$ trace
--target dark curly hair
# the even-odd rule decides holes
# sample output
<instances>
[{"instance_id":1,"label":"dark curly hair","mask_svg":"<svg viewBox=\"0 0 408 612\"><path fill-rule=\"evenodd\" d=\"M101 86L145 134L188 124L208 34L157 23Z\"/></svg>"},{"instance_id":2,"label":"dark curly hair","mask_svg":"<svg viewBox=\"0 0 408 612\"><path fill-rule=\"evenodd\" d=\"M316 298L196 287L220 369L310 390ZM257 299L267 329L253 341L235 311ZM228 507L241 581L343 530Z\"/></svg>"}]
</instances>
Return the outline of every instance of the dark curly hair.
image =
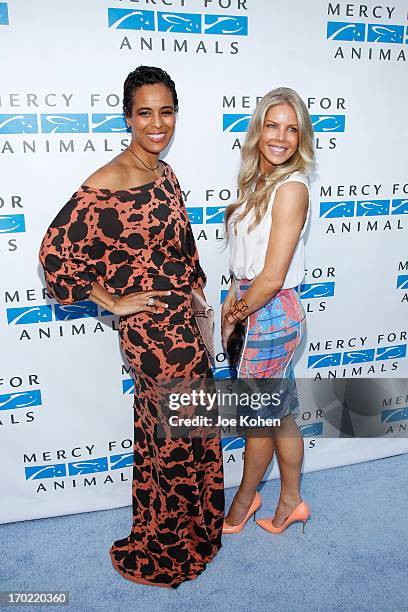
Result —
<instances>
[{"instance_id":1,"label":"dark curly hair","mask_svg":"<svg viewBox=\"0 0 408 612\"><path fill-rule=\"evenodd\" d=\"M157 67L140 65L136 69L129 73L124 83L123 106L123 111L126 117L132 114L133 96L136 89L144 85L160 83L168 87L172 95L174 108L177 113L178 109L178 100L174 82L165 70Z\"/></svg>"}]
</instances>

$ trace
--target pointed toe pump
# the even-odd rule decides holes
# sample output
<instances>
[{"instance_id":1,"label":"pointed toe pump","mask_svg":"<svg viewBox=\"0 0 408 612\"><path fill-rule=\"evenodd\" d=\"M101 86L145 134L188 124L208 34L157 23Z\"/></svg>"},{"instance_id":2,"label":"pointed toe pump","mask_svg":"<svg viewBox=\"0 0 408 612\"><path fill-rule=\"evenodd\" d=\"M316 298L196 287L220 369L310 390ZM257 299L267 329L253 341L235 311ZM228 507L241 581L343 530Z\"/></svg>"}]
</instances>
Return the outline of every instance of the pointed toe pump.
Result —
<instances>
[{"instance_id":1,"label":"pointed toe pump","mask_svg":"<svg viewBox=\"0 0 408 612\"><path fill-rule=\"evenodd\" d=\"M308 505L306 502L302 501L292 512L286 519L283 524L279 527L274 526L272 522L273 518L267 518L255 520L260 527L271 533L278 534L282 533L289 525L295 522L302 522L302 533L304 533L305 523L309 518L311 513Z\"/></svg>"},{"instance_id":2,"label":"pointed toe pump","mask_svg":"<svg viewBox=\"0 0 408 612\"><path fill-rule=\"evenodd\" d=\"M224 520L222 532L224 534L235 534L241 532L249 518L253 515L255 521L256 511L261 507L262 503L260 494L257 491L253 500L247 513L242 522L236 525L231 526Z\"/></svg>"}]
</instances>

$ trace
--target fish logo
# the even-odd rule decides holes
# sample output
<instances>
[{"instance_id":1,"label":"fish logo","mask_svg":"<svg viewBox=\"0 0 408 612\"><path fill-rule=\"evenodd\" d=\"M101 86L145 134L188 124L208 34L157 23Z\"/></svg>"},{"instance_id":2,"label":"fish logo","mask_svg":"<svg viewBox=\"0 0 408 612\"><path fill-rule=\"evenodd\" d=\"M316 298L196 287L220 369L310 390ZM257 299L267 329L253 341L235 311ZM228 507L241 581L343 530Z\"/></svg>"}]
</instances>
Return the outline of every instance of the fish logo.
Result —
<instances>
[{"instance_id":1,"label":"fish logo","mask_svg":"<svg viewBox=\"0 0 408 612\"><path fill-rule=\"evenodd\" d=\"M408 406L403 408L397 408L386 410L381 411L381 423L397 422L398 421L408 420Z\"/></svg>"},{"instance_id":2,"label":"fish logo","mask_svg":"<svg viewBox=\"0 0 408 612\"><path fill-rule=\"evenodd\" d=\"M187 207L187 213L191 224L203 224L204 220L203 211L203 207Z\"/></svg>"},{"instance_id":3,"label":"fish logo","mask_svg":"<svg viewBox=\"0 0 408 612\"><path fill-rule=\"evenodd\" d=\"M0 3L0 25L9 25L8 7L7 3Z\"/></svg>"},{"instance_id":4,"label":"fish logo","mask_svg":"<svg viewBox=\"0 0 408 612\"><path fill-rule=\"evenodd\" d=\"M303 437L310 437L321 436L323 433L323 421L319 421L311 424L304 425L300 425L300 431Z\"/></svg>"},{"instance_id":5,"label":"fish logo","mask_svg":"<svg viewBox=\"0 0 408 612\"><path fill-rule=\"evenodd\" d=\"M327 218L353 217L355 213L355 201L342 201L340 202L320 202L320 217Z\"/></svg>"},{"instance_id":6,"label":"fish logo","mask_svg":"<svg viewBox=\"0 0 408 612\"><path fill-rule=\"evenodd\" d=\"M334 296L335 282L323 282L321 283L310 283L301 285L300 290L300 295L301 299L307 299L325 297L330 297Z\"/></svg>"},{"instance_id":7,"label":"fish logo","mask_svg":"<svg viewBox=\"0 0 408 612\"><path fill-rule=\"evenodd\" d=\"M82 318L96 317L98 314L98 308L96 304L90 301L85 301L81 302L77 302L73 304L65 305L55 304L55 319L58 321L72 320Z\"/></svg>"},{"instance_id":8,"label":"fish logo","mask_svg":"<svg viewBox=\"0 0 408 612\"><path fill-rule=\"evenodd\" d=\"M36 114L0 114L0 134L23 134L38 133L38 122Z\"/></svg>"},{"instance_id":9,"label":"fish logo","mask_svg":"<svg viewBox=\"0 0 408 612\"><path fill-rule=\"evenodd\" d=\"M0 234L5 233L21 233L26 231L24 214L16 214L14 215L0 215Z\"/></svg>"},{"instance_id":10,"label":"fish logo","mask_svg":"<svg viewBox=\"0 0 408 612\"><path fill-rule=\"evenodd\" d=\"M393 359L398 359L406 357L407 347L406 343L401 345L398 345L380 348L377 349L376 356L376 361L382 360Z\"/></svg>"},{"instance_id":11,"label":"fish logo","mask_svg":"<svg viewBox=\"0 0 408 612\"><path fill-rule=\"evenodd\" d=\"M151 31L155 30L154 12L150 11L116 8L108 8L108 27L115 29L142 30L147 30Z\"/></svg>"},{"instance_id":12,"label":"fish logo","mask_svg":"<svg viewBox=\"0 0 408 612\"><path fill-rule=\"evenodd\" d=\"M128 128L123 114L104 114L96 113L92 115L92 133L121 133L128 132L130 128Z\"/></svg>"},{"instance_id":13,"label":"fish logo","mask_svg":"<svg viewBox=\"0 0 408 612\"><path fill-rule=\"evenodd\" d=\"M391 205L391 214L393 215L408 214L408 199L393 199Z\"/></svg>"},{"instance_id":14,"label":"fish logo","mask_svg":"<svg viewBox=\"0 0 408 612\"><path fill-rule=\"evenodd\" d=\"M311 120L314 132L324 133L327 132L345 132L345 115L310 115Z\"/></svg>"},{"instance_id":15,"label":"fish logo","mask_svg":"<svg viewBox=\"0 0 408 612\"><path fill-rule=\"evenodd\" d=\"M204 32L207 34L248 36L248 17L244 16L235 16L213 15L208 14L204 16Z\"/></svg>"},{"instance_id":16,"label":"fish logo","mask_svg":"<svg viewBox=\"0 0 408 612\"><path fill-rule=\"evenodd\" d=\"M222 450L226 452L227 451L241 450L245 448L245 439L242 437L232 436L234 437L229 437L223 438L221 442L222 444Z\"/></svg>"},{"instance_id":17,"label":"fish logo","mask_svg":"<svg viewBox=\"0 0 408 612\"><path fill-rule=\"evenodd\" d=\"M397 289L408 289L408 275L398 275L397 280Z\"/></svg>"},{"instance_id":18,"label":"fish logo","mask_svg":"<svg viewBox=\"0 0 408 612\"><path fill-rule=\"evenodd\" d=\"M15 393L4 394L0 395L0 410L10 410L29 407L38 406L42 405L41 390L30 390L32 391L13 392Z\"/></svg>"},{"instance_id":19,"label":"fish logo","mask_svg":"<svg viewBox=\"0 0 408 612\"><path fill-rule=\"evenodd\" d=\"M363 23L357 23L337 22L329 21L327 24L327 40L346 41L365 41L366 25Z\"/></svg>"},{"instance_id":20,"label":"fish logo","mask_svg":"<svg viewBox=\"0 0 408 612\"><path fill-rule=\"evenodd\" d=\"M89 133L89 121L88 114L74 114L68 113L59 115L49 114L41 114L41 130L43 134L58 133Z\"/></svg>"},{"instance_id":21,"label":"fish logo","mask_svg":"<svg viewBox=\"0 0 408 612\"><path fill-rule=\"evenodd\" d=\"M83 460L75 462L68 463L69 476L72 476L80 474L85 474L98 473L108 471L108 461L107 457L101 457L88 460Z\"/></svg>"},{"instance_id":22,"label":"fish logo","mask_svg":"<svg viewBox=\"0 0 408 612\"><path fill-rule=\"evenodd\" d=\"M404 43L404 26L401 25L368 24L367 38L367 42L394 43Z\"/></svg>"},{"instance_id":23,"label":"fish logo","mask_svg":"<svg viewBox=\"0 0 408 612\"><path fill-rule=\"evenodd\" d=\"M240 133L247 132L251 116L250 114L223 114L223 131L231 133Z\"/></svg>"},{"instance_id":24,"label":"fish logo","mask_svg":"<svg viewBox=\"0 0 408 612\"><path fill-rule=\"evenodd\" d=\"M230 379L234 376L234 371L231 367L227 366L228 367L213 368L213 378L219 380Z\"/></svg>"},{"instance_id":25,"label":"fish logo","mask_svg":"<svg viewBox=\"0 0 408 612\"><path fill-rule=\"evenodd\" d=\"M125 468L133 466L133 452L127 453L116 455L110 456L110 468L112 470Z\"/></svg>"},{"instance_id":26,"label":"fish logo","mask_svg":"<svg viewBox=\"0 0 408 612\"><path fill-rule=\"evenodd\" d=\"M340 353L327 353L329 354L311 355L308 358L308 368L317 368L326 367L339 366L341 362L341 358L342 354Z\"/></svg>"},{"instance_id":27,"label":"fish logo","mask_svg":"<svg viewBox=\"0 0 408 612\"><path fill-rule=\"evenodd\" d=\"M50 465L33 466L25 467L25 474L26 480L36 480L46 478L66 477L66 464L54 464Z\"/></svg>"},{"instance_id":28,"label":"fish logo","mask_svg":"<svg viewBox=\"0 0 408 612\"><path fill-rule=\"evenodd\" d=\"M200 14L182 13L178 13L158 12L158 31L162 32L185 33L201 33L202 29L201 24L202 19Z\"/></svg>"},{"instance_id":29,"label":"fish logo","mask_svg":"<svg viewBox=\"0 0 408 612\"><path fill-rule=\"evenodd\" d=\"M128 395L134 394L135 389L134 386L134 382L132 378L130 378L122 380L122 390L123 394L130 394Z\"/></svg>"},{"instance_id":30,"label":"fish logo","mask_svg":"<svg viewBox=\"0 0 408 612\"><path fill-rule=\"evenodd\" d=\"M23 307L15 308L8 308L6 312L7 314L7 321L9 325L23 325L28 324L49 322L53 320L52 305L44 305L42 306Z\"/></svg>"},{"instance_id":31,"label":"fish logo","mask_svg":"<svg viewBox=\"0 0 408 612\"><path fill-rule=\"evenodd\" d=\"M375 349L365 349L367 350L362 350L348 351L344 352L343 357L342 363L343 365L359 363L370 362L374 360Z\"/></svg>"},{"instance_id":32,"label":"fish logo","mask_svg":"<svg viewBox=\"0 0 408 612\"><path fill-rule=\"evenodd\" d=\"M220 224L224 223L224 215L226 206L219 206L215 207L206 207L206 224Z\"/></svg>"},{"instance_id":33,"label":"fish logo","mask_svg":"<svg viewBox=\"0 0 408 612\"><path fill-rule=\"evenodd\" d=\"M369 200L365 201L357 201L356 216L372 216L385 215L389 214L390 206L390 200Z\"/></svg>"}]
</instances>

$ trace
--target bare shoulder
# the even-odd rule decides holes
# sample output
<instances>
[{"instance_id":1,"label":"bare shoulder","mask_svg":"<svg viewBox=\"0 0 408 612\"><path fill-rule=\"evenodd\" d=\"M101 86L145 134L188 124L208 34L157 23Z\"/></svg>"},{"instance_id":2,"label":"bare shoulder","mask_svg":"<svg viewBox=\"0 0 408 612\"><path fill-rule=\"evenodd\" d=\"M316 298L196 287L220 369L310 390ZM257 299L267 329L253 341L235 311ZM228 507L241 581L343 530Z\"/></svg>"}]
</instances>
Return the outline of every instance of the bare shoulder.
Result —
<instances>
[{"instance_id":1,"label":"bare shoulder","mask_svg":"<svg viewBox=\"0 0 408 612\"><path fill-rule=\"evenodd\" d=\"M308 187L304 182L297 180L291 179L278 186L276 191L276 195L285 196L283 197L291 199L293 198L302 200L307 201L309 195L309 191Z\"/></svg>"},{"instance_id":2,"label":"bare shoulder","mask_svg":"<svg viewBox=\"0 0 408 612\"><path fill-rule=\"evenodd\" d=\"M303 216L307 210L309 202L309 191L307 185L299 181L291 180L284 183L277 188L275 198L274 204L272 208L272 213L274 217L290 218L294 218L300 215Z\"/></svg>"},{"instance_id":3,"label":"bare shoulder","mask_svg":"<svg viewBox=\"0 0 408 612\"><path fill-rule=\"evenodd\" d=\"M121 185L126 179L126 169L123 164L122 164L116 160L112 160L112 161L98 169L85 180L82 184L92 188L102 189L104 188L112 190L119 189Z\"/></svg>"}]
</instances>

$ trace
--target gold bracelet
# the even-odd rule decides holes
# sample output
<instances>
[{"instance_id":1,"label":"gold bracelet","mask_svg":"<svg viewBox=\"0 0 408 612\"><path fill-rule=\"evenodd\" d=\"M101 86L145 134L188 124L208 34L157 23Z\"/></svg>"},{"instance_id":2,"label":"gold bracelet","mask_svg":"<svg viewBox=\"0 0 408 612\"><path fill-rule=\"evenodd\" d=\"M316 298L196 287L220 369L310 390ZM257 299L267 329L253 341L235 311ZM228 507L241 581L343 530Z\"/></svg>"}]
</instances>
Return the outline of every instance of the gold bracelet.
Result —
<instances>
[{"instance_id":1,"label":"gold bracelet","mask_svg":"<svg viewBox=\"0 0 408 612\"><path fill-rule=\"evenodd\" d=\"M230 324L234 324L229 320L229 317L233 317L235 323L242 321L246 318L245 311L249 308L247 303L244 298L242 298L235 302L226 315L226 318Z\"/></svg>"}]
</instances>

